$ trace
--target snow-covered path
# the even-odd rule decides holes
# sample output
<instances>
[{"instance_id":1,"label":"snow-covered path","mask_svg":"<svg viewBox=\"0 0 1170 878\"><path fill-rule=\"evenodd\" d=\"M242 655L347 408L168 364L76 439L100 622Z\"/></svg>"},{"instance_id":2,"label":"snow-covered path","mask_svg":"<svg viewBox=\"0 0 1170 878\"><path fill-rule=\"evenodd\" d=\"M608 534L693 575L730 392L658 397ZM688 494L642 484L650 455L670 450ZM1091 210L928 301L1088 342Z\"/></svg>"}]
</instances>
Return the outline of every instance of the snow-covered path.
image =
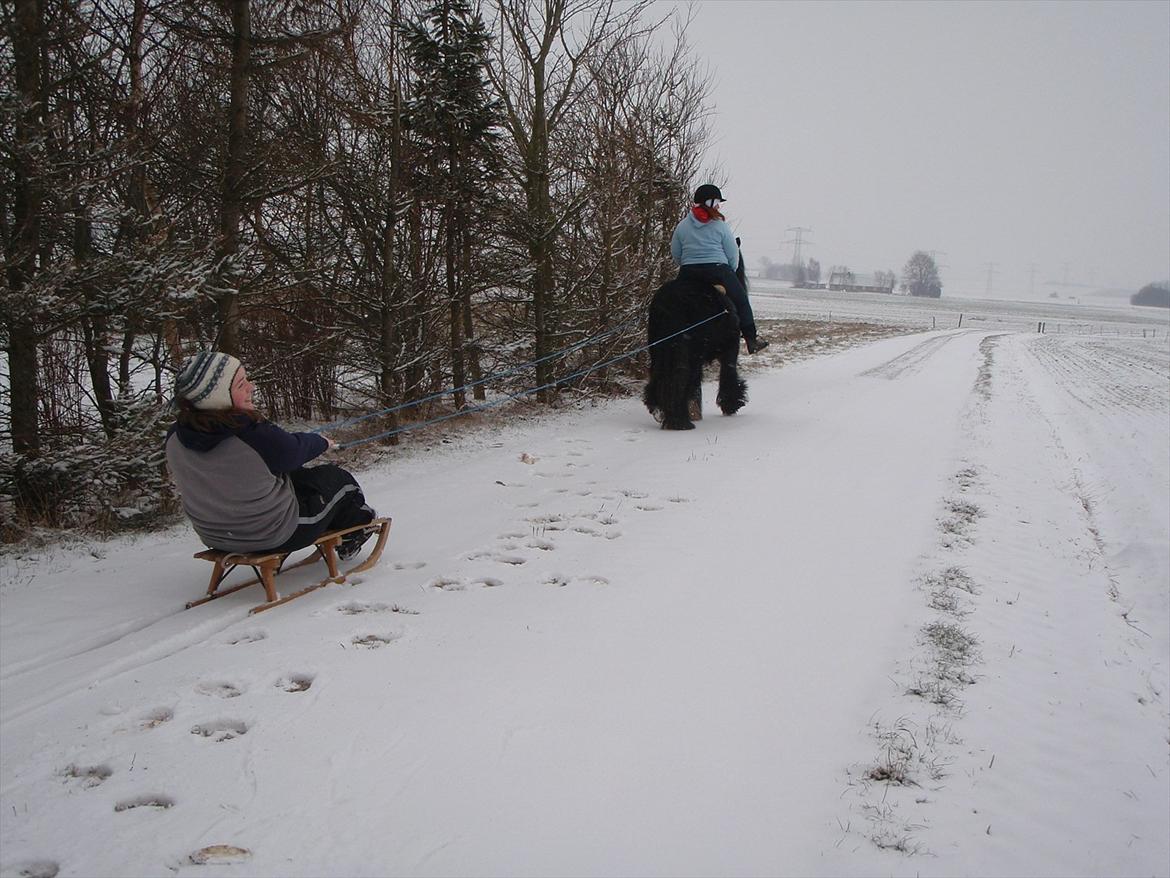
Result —
<instances>
[{"instance_id":1,"label":"snow-covered path","mask_svg":"<svg viewBox=\"0 0 1170 878\"><path fill-rule=\"evenodd\" d=\"M243 614L257 598L246 591L188 612L174 612L206 584L185 530L108 545L97 554L5 569L0 647L2 873L63 875L710 874L1089 874L1170 871L1167 730L1170 358L1163 342L1049 338L959 330L901 337L751 376L751 405L733 419L711 414L691 433L661 432L634 400L467 435L439 454L404 459L362 475L368 498L395 521L384 562L355 585L333 586L254 618ZM904 694L941 665L922 643L923 626L944 617L978 639L982 660L935 677L934 699ZM187 855L213 843L251 851L236 865L192 866ZM906 786L888 787L869 776L894 750L906 754ZM961 568L971 588L929 587L932 574Z\"/></svg>"}]
</instances>

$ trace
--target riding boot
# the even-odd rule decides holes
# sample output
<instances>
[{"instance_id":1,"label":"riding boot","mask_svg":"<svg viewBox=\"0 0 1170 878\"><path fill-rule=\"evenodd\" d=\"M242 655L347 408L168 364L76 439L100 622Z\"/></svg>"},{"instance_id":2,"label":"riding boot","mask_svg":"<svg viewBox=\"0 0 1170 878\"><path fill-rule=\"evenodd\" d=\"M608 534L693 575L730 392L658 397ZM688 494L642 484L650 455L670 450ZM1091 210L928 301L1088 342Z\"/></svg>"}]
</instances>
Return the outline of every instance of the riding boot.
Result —
<instances>
[{"instance_id":1,"label":"riding boot","mask_svg":"<svg viewBox=\"0 0 1170 878\"><path fill-rule=\"evenodd\" d=\"M752 336L745 336L745 340L749 354L756 354L769 346L769 341L765 339L761 339L754 335Z\"/></svg>"}]
</instances>

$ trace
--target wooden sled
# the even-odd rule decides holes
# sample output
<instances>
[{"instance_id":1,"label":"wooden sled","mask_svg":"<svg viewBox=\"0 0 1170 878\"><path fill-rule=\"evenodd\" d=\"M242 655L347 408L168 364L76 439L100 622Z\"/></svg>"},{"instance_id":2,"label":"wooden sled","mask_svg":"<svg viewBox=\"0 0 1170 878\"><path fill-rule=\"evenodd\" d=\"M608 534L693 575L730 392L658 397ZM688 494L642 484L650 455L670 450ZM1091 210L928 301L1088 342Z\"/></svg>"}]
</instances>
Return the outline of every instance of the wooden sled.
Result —
<instances>
[{"instance_id":1,"label":"wooden sled","mask_svg":"<svg viewBox=\"0 0 1170 878\"><path fill-rule=\"evenodd\" d=\"M392 519L386 517L374 519L367 524L326 533L314 542L315 552L285 569L282 565L292 553L234 553L211 549L196 553L193 557L214 562L214 567L207 593L203 598L187 602L186 609L192 608L258 583L264 584L267 601L252 608L249 613L254 614L290 601L331 583L342 583L349 576L369 569L377 564L387 541ZM352 532L377 527L377 540L371 553L364 561L343 573L339 572L336 550L344 536ZM275 579L278 574L314 563L323 558L329 570L329 576L319 582L282 597L276 592ZM238 566L252 567L255 578L222 590L218 589L227 576Z\"/></svg>"}]
</instances>

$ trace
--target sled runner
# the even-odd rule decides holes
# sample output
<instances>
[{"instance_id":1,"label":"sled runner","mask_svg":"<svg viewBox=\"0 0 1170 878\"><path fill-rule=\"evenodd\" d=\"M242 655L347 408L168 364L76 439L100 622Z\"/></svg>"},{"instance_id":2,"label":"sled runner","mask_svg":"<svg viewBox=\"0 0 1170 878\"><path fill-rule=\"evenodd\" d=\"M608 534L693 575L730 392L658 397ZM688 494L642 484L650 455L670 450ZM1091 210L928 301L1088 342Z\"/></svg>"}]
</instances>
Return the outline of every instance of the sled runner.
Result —
<instances>
[{"instance_id":1,"label":"sled runner","mask_svg":"<svg viewBox=\"0 0 1170 878\"><path fill-rule=\"evenodd\" d=\"M293 552L257 553L234 553L211 549L196 553L193 557L213 562L214 566L206 596L186 603L187 610L257 583L263 584L267 600L251 609L248 613L253 614L287 602L331 583L342 583L349 576L369 569L376 565L386 544L392 518L374 518L367 524L327 533L314 542L315 552L283 570L283 564ZM377 540L369 556L361 563L343 573L339 572L336 550L345 535L367 529L376 530ZM330 575L321 581L286 596L278 595L274 581L278 574L308 565L320 559L324 559ZM227 576L238 566L252 567L255 578L222 590L218 589Z\"/></svg>"}]
</instances>

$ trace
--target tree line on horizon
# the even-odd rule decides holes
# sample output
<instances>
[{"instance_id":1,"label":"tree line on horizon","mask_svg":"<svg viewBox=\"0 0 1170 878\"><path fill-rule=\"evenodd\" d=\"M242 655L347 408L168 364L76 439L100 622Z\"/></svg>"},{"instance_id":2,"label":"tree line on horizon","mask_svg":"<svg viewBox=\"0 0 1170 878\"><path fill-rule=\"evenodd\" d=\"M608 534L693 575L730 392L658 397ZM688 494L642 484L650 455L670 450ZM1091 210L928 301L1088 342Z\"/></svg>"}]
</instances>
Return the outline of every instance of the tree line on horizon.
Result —
<instances>
[{"instance_id":1,"label":"tree line on horizon","mask_svg":"<svg viewBox=\"0 0 1170 878\"><path fill-rule=\"evenodd\" d=\"M843 264L830 267L828 281L821 283L822 268L818 260L811 258L805 263L776 263L765 256L760 259L764 278L791 281L796 288L817 288L840 289L892 293L898 285L898 276L893 270L877 270L867 278L856 274ZM926 251L916 251L907 262L902 271L901 289L905 293L912 296L937 298L941 296L942 285L934 258Z\"/></svg>"},{"instance_id":2,"label":"tree line on horizon","mask_svg":"<svg viewBox=\"0 0 1170 878\"><path fill-rule=\"evenodd\" d=\"M0 331L10 370L0 396L0 503L26 523L68 524L138 518L173 500L160 460L173 372L190 352L212 348L239 355L257 381L260 406L273 418L328 421L355 411L376 411L471 382L617 329L561 361L545 360L521 380L542 385L633 346L643 331L637 316L670 269L669 237L688 200L709 135L707 75L687 43L685 19L650 19L650 0L343 0L329 5L263 0L15 0L3 8L0 197L4 268ZM457 408L486 394L480 383L431 404ZM390 414L377 425L385 431L400 423Z\"/></svg>"},{"instance_id":3,"label":"tree line on horizon","mask_svg":"<svg viewBox=\"0 0 1170 878\"><path fill-rule=\"evenodd\" d=\"M1170 281L1164 281L1147 284L1130 297L1131 304L1136 305L1170 308Z\"/></svg>"}]
</instances>

